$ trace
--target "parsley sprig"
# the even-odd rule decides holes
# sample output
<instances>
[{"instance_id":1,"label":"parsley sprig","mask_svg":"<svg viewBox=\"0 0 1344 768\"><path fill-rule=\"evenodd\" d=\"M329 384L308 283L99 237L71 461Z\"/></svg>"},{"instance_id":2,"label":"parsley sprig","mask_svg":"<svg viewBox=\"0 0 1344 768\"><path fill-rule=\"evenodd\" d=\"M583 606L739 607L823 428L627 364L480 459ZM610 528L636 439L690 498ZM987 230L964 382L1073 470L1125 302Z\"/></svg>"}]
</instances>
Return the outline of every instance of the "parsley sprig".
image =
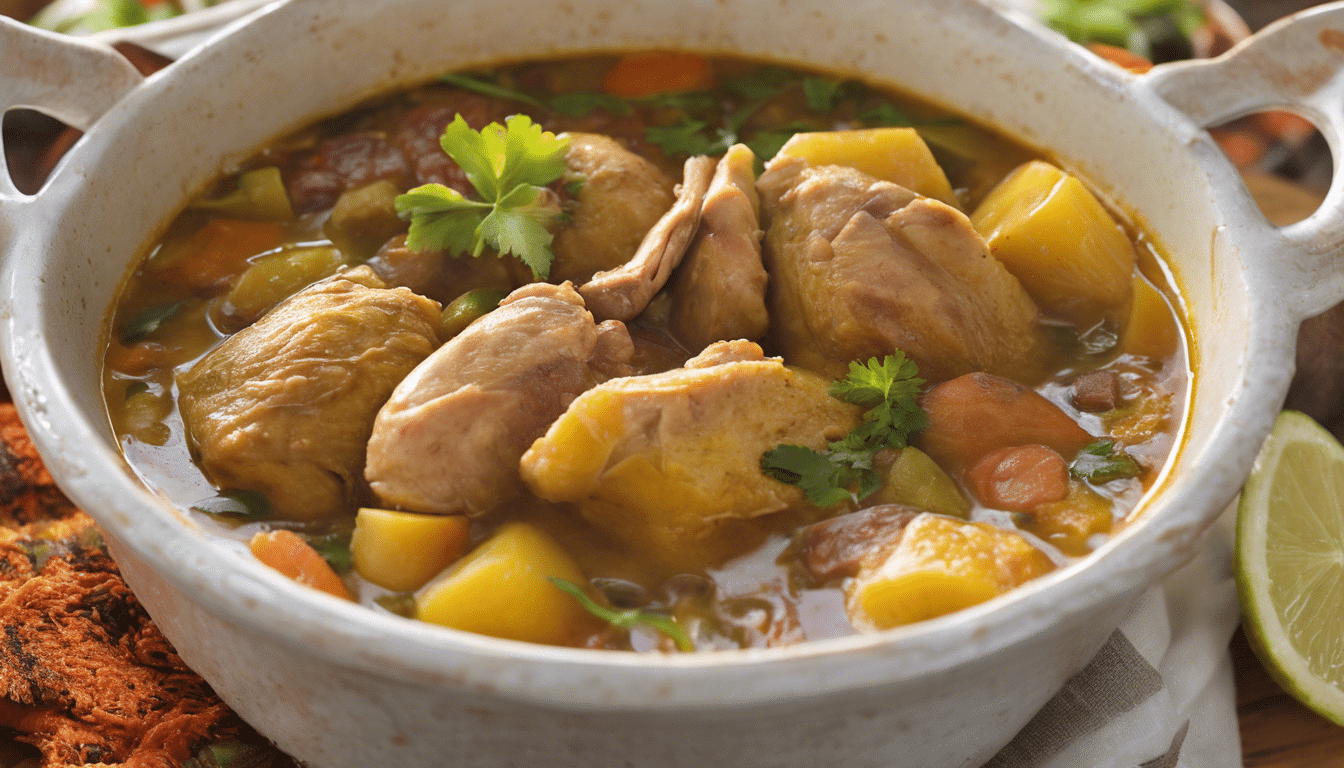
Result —
<instances>
[{"instance_id":1,"label":"parsley sprig","mask_svg":"<svg viewBox=\"0 0 1344 768\"><path fill-rule=\"evenodd\" d=\"M562 215L558 201L545 187L564 174L568 139L542 130L525 115L509 116L504 127L494 122L478 132L470 128L460 114L447 127L440 141L444 151L461 167L480 199L472 200L441 184L425 184L397 197L394 204L400 217L412 220L406 243L411 250L443 250L480 257L487 247L519 258L539 281L548 277L553 256L550 247L553 237L545 225Z\"/></svg>"},{"instance_id":2,"label":"parsley sprig","mask_svg":"<svg viewBox=\"0 0 1344 768\"><path fill-rule=\"evenodd\" d=\"M841 440L829 443L826 451L818 451L804 446L784 444L763 454L760 465L763 473L779 481L800 487L812 503L820 507L828 507L846 500L861 501L880 487L881 479L873 468L874 455L880 450L906 448L909 436L928 426L927 415L916 401L925 380L918 377L917 366L898 351L880 361L874 357L865 364L851 362L848 376L831 384L830 394L838 399L867 408L862 423Z\"/></svg>"},{"instance_id":3,"label":"parsley sprig","mask_svg":"<svg viewBox=\"0 0 1344 768\"><path fill-rule=\"evenodd\" d=\"M595 616L615 626L627 629L642 626L651 628L673 640L679 651L686 652L695 652L694 642L671 616L640 609L613 610L605 607L592 600L581 588L569 581L553 577L547 577L555 586L575 598L584 609Z\"/></svg>"},{"instance_id":4,"label":"parsley sprig","mask_svg":"<svg viewBox=\"0 0 1344 768\"><path fill-rule=\"evenodd\" d=\"M1113 440L1103 439L1091 444L1081 450L1070 467L1070 471L1075 477L1095 483L1106 483L1114 480L1138 477L1142 472L1142 467L1136 460L1122 449L1118 448Z\"/></svg>"}]
</instances>

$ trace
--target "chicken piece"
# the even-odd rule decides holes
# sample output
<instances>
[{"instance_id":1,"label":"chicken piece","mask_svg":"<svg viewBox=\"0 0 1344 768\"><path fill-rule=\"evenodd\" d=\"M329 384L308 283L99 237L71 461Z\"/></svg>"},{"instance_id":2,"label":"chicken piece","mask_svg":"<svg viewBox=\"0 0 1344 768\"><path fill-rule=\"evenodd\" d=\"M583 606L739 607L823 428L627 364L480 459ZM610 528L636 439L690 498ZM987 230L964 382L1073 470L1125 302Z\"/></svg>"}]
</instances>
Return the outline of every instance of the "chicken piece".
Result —
<instances>
[{"instance_id":1,"label":"chicken piece","mask_svg":"<svg viewBox=\"0 0 1344 768\"><path fill-rule=\"evenodd\" d=\"M755 188L754 155L746 146L738 144L730 148L719 163L702 207L700 227L682 265L675 274L669 291L672 299L671 326L676 336L692 350L701 350L716 341L739 339L756 340L765 333L768 322L765 298L768 277L761 259L761 231L759 225L759 198Z\"/></svg>"},{"instance_id":2,"label":"chicken piece","mask_svg":"<svg viewBox=\"0 0 1344 768\"><path fill-rule=\"evenodd\" d=\"M579 184L569 223L556 232L551 248L555 256L550 277L554 281L569 280L581 285L598 272L617 268L631 260L648 232L668 210L675 200L673 180L650 161L626 149L621 143L603 135L573 132L567 135L570 141L566 157L567 177Z\"/></svg>"},{"instance_id":3,"label":"chicken piece","mask_svg":"<svg viewBox=\"0 0 1344 768\"><path fill-rule=\"evenodd\" d=\"M835 379L845 375L849 361L885 356L898 348L918 364L921 375L933 383L981 369L1023 380L1038 379L1047 346L1036 307L1018 281L987 253L985 244L961 211L846 167L810 165L796 158L773 162L758 182L767 228L764 252L772 283L769 300L775 338L790 361Z\"/></svg>"},{"instance_id":4,"label":"chicken piece","mask_svg":"<svg viewBox=\"0 0 1344 768\"><path fill-rule=\"evenodd\" d=\"M438 304L403 288L388 289L368 267L355 268L309 286L221 344L178 378L181 413L205 475L220 488L252 490L266 494L277 516L305 520L349 512L365 491L363 480L364 451L377 413L398 382L437 347Z\"/></svg>"},{"instance_id":5,"label":"chicken piece","mask_svg":"<svg viewBox=\"0 0 1344 768\"><path fill-rule=\"evenodd\" d=\"M828 382L813 374L784 366L778 358L765 358L756 343L741 341L713 344L684 368L657 374L612 380L583 394L522 457L522 477L534 494L549 501L576 503L584 518L615 533L630 546L668 564L693 561L715 548L711 540L724 523L749 519L806 503L801 489L766 477L759 468L762 454L786 442L820 449L849 431L860 422L860 409L828 395Z\"/></svg>"},{"instance_id":6,"label":"chicken piece","mask_svg":"<svg viewBox=\"0 0 1344 768\"><path fill-rule=\"evenodd\" d=\"M367 451L366 478L384 506L426 513L485 515L521 492L518 477L519 457L570 404L574 398L600 380L627 372L620 367L633 349L622 324L597 325L570 284L533 283L511 293L499 306L441 347L400 384L377 416Z\"/></svg>"},{"instance_id":7,"label":"chicken piece","mask_svg":"<svg viewBox=\"0 0 1344 768\"><path fill-rule=\"evenodd\" d=\"M697 156L686 160L682 185L677 188L677 200L649 231L630 260L619 267L598 273L578 289L594 316L604 319L630 320L643 311L654 296L663 286L681 261L698 226L703 202L714 172L716 161L706 156Z\"/></svg>"}]
</instances>

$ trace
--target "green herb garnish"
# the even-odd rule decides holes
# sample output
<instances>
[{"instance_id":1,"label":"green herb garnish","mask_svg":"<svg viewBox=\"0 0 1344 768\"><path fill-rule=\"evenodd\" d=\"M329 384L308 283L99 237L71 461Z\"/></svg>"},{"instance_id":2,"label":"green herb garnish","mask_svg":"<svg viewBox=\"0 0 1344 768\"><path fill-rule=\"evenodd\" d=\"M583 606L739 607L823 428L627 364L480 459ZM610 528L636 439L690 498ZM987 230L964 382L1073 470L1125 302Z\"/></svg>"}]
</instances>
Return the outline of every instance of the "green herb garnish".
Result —
<instances>
[{"instance_id":1,"label":"green herb garnish","mask_svg":"<svg viewBox=\"0 0 1344 768\"><path fill-rule=\"evenodd\" d=\"M226 490L215 496L197 502L189 506L191 510L223 518L230 518L236 521L242 521L268 519L272 516L272 508L266 496L259 492L246 490Z\"/></svg>"},{"instance_id":2,"label":"green herb garnish","mask_svg":"<svg viewBox=\"0 0 1344 768\"><path fill-rule=\"evenodd\" d=\"M624 99L606 94L596 93L567 93L553 96L550 100L550 107L557 112L568 117L581 117L597 109L601 109L614 116L623 116L631 114L633 110L631 103Z\"/></svg>"},{"instance_id":3,"label":"green herb garnish","mask_svg":"<svg viewBox=\"0 0 1344 768\"><path fill-rule=\"evenodd\" d=\"M785 444L764 453L760 463L762 472L775 479L801 488L815 506L828 507L846 500L861 501L880 487L881 479L873 468L875 452L888 448L898 449L906 447L909 435L927 426L927 415L916 401L924 380L917 377L917 366L898 351L882 360L871 358L866 365L851 361L849 375L831 385L830 394L838 399L865 407L864 421L842 440L831 442L825 452L802 446Z\"/></svg>"},{"instance_id":4,"label":"green herb garnish","mask_svg":"<svg viewBox=\"0 0 1344 768\"><path fill-rule=\"evenodd\" d=\"M1120 479L1134 478L1142 473L1142 468L1135 459L1122 450L1117 448L1114 441L1109 439L1101 439L1082 449L1070 467L1070 472L1078 478L1095 483L1104 483Z\"/></svg>"},{"instance_id":5,"label":"green herb garnish","mask_svg":"<svg viewBox=\"0 0 1344 768\"><path fill-rule=\"evenodd\" d=\"M595 602L578 586L566 580L552 577L547 577L555 586L574 597L585 610L597 617L615 626L627 629L643 626L650 628L673 640L679 651L686 652L695 652L695 646L691 639L672 617L663 614L641 609L612 610Z\"/></svg>"},{"instance_id":6,"label":"green herb garnish","mask_svg":"<svg viewBox=\"0 0 1344 768\"><path fill-rule=\"evenodd\" d=\"M134 316L121 327L118 334L121 342L128 345L136 342L148 336L158 329L161 324L179 312L187 302L184 300L147 309Z\"/></svg>"},{"instance_id":7,"label":"green herb garnish","mask_svg":"<svg viewBox=\"0 0 1344 768\"><path fill-rule=\"evenodd\" d=\"M353 531L345 530L319 534L300 534L301 537L321 555L337 574L346 574L352 569L352 554L350 546Z\"/></svg>"},{"instance_id":8,"label":"green herb garnish","mask_svg":"<svg viewBox=\"0 0 1344 768\"><path fill-rule=\"evenodd\" d=\"M707 130L708 122L686 118L677 124L668 126L652 126L645 129L645 138L651 143L658 145L665 154L708 155L719 154L726 151L730 144L727 135L713 135Z\"/></svg>"},{"instance_id":9,"label":"green herb garnish","mask_svg":"<svg viewBox=\"0 0 1344 768\"><path fill-rule=\"evenodd\" d=\"M444 185L427 183L395 198L397 214L411 220L406 246L413 250L442 250L479 257L488 246L502 255L513 254L529 267L537 280L547 278L554 257L550 249L553 236L544 226L562 214L556 199L544 186L563 176L568 139L544 131L524 115L513 115L506 120L507 127L492 123L479 132L472 130L459 114L444 132L441 143L445 152L460 165L481 200L470 200Z\"/></svg>"},{"instance_id":10,"label":"green herb garnish","mask_svg":"<svg viewBox=\"0 0 1344 768\"><path fill-rule=\"evenodd\" d=\"M439 77L440 82L451 85L483 95L517 101L537 107L546 107L544 103L535 97L500 85L492 81L485 76L465 73L447 73Z\"/></svg>"}]
</instances>

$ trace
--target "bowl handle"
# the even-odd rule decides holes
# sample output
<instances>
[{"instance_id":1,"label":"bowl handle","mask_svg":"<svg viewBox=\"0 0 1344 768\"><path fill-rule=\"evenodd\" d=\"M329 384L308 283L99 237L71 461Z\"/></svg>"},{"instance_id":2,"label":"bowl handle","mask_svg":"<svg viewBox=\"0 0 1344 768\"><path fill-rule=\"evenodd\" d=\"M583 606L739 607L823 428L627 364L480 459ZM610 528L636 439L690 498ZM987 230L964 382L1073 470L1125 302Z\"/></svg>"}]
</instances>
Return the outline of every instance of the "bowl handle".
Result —
<instances>
[{"instance_id":1,"label":"bowl handle","mask_svg":"<svg viewBox=\"0 0 1344 768\"><path fill-rule=\"evenodd\" d=\"M1261 266L1287 289L1292 298L1290 311L1301 319L1321 312L1344 299L1344 269L1340 269L1344 240L1344 146L1344 3L1337 2L1314 8L1276 22L1217 59L1173 63L1154 68L1141 82L1204 128L1253 113L1275 109L1295 112L1311 121L1325 137L1335 158L1331 187L1321 207L1307 219L1276 230L1248 204L1247 226L1260 229L1261 241L1275 245L1257 256Z\"/></svg>"},{"instance_id":2,"label":"bowl handle","mask_svg":"<svg viewBox=\"0 0 1344 768\"><path fill-rule=\"evenodd\" d=\"M100 116L144 79L128 61L109 47L46 31L0 16L0 114L13 107L25 107L35 109L86 132ZM0 152L0 208L8 208L29 201L13 183L2 152Z\"/></svg>"}]
</instances>

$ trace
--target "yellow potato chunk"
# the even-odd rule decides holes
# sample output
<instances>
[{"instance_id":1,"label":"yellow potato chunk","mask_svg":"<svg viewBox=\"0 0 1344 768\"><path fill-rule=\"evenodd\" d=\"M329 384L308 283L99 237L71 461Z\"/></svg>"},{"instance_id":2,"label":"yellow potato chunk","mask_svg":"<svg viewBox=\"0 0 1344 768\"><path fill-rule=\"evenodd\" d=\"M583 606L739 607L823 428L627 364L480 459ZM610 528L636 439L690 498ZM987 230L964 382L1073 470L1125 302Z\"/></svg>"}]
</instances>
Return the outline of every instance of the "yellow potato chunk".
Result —
<instances>
[{"instance_id":1,"label":"yellow potato chunk","mask_svg":"<svg viewBox=\"0 0 1344 768\"><path fill-rule=\"evenodd\" d=\"M379 586L398 591L409 591L418 589L465 553L470 523L464 515L432 515L372 508L360 508L357 513L351 548L354 568L362 577Z\"/></svg>"},{"instance_id":2,"label":"yellow potato chunk","mask_svg":"<svg viewBox=\"0 0 1344 768\"><path fill-rule=\"evenodd\" d=\"M1179 344L1180 332L1166 298L1140 275L1136 275L1134 281L1134 291L1133 308L1127 325L1122 335L1121 348L1126 353L1145 356L1155 359L1165 359L1174 355Z\"/></svg>"},{"instance_id":3,"label":"yellow potato chunk","mask_svg":"<svg viewBox=\"0 0 1344 768\"><path fill-rule=\"evenodd\" d=\"M511 523L503 526L492 536L416 593L417 618L428 622L495 637L547 644L565 644L578 636L590 618L576 600L548 580L553 577L581 585L585 583L584 575L568 554L548 535L536 527L523 523Z\"/></svg>"},{"instance_id":4,"label":"yellow potato chunk","mask_svg":"<svg viewBox=\"0 0 1344 768\"><path fill-rule=\"evenodd\" d=\"M870 504L898 504L926 511L965 519L973 506L960 491L953 479L926 454L914 447L907 447L899 451L895 459L885 473L885 484L866 502Z\"/></svg>"},{"instance_id":5,"label":"yellow potato chunk","mask_svg":"<svg viewBox=\"0 0 1344 768\"><path fill-rule=\"evenodd\" d=\"M920 194L957 207L958 202L948 179L923 140L913 128L874 128L852 130L798 133L788 140L775 157L779 158L798 157L813 165L836 165L854 168L877 179L894 183Z\"/></svg>"},{"instance_id":6,"label":"yellow potato chunk","mask_svg":"<svg viewBox=\"0 0 1344 768\"><path fill-rule=\"evenodd\" d=\"M908 525L894 551L878 566L859 575L848 589L847 607L852 624L862 630L880 630L932 618L984 602L1054 568L1048 557L1016 533L984 523L968 523L928 514L919 516Z\"/></svg>"},{"instance_id":7,"label":"yellow potato chunk","mask_svg":"<svg viewBox=\"0 0 1344 768\"><path fill-rule=\"evenodd\" d=\"M1043 309L1084 329L1108 319L1118 328L1123 327L1130 305L1136 256L1129 238L1098 200L1078 179L1041 160L1025 163L997 185L971 215L972 226L986 239L991 254L998 258Z\"/></svg>"}]
</instances>

